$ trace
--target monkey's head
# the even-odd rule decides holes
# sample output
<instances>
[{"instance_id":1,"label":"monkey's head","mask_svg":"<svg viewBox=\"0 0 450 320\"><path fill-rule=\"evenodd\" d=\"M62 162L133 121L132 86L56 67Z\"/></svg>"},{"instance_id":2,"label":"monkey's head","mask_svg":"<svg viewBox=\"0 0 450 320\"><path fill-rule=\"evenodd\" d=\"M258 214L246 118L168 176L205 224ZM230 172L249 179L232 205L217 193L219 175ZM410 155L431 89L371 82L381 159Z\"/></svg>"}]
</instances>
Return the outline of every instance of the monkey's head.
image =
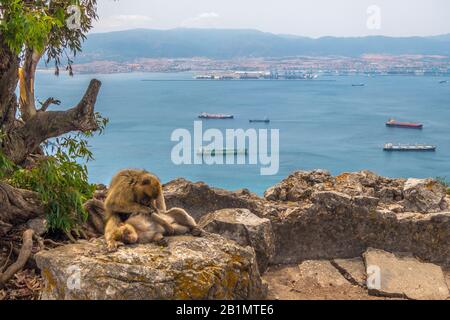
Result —
<instances>
[{"instance_id":1,"label":"monkey's head","mask_svg":"<svg viewBox=\"0 0 450 320\"><path fill-rule=\"evenodd\" d=\"M150 204L151 200L156 200L160 195L162 191L162 186L160 180L154 175L150 173L146 172L142 172L139 176L137 180L134 185L134 189L135 193L139 199L138 199L140 203Z\"/></svg>"},{"instance_id":2,"label":"monkey's head","mask_svg":"<svg viewBox=\"0 0 450 320\"><path fill-rule=\"evenodd\" d=\"M123 224L125 225L120 226L117 231L121 236L120 237L123 243L128 244L134 244L138 242L138 235L134 227L128 224Z\"/></svg>"}]
</instances>

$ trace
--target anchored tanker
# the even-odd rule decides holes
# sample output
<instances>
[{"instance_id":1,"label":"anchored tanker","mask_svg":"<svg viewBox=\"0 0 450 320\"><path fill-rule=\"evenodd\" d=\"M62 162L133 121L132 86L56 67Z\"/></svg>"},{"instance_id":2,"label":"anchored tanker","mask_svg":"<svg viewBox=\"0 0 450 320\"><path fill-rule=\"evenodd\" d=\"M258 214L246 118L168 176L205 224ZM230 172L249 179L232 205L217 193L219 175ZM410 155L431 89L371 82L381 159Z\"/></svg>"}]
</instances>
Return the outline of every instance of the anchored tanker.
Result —
<instances>
[{"instance_id":1,"label":"anchored tanker","mask_svg":"<svg viewBox=\"0 0 450 320\"><path fill-rule=\"evenodd\" d=\"M416 129L421 129L423 128L423 124L417 123L403 122L399 122L394 119L390 119L387 123L386 121L386 126L391 127L405 128Z\"/></svg>"},{"instance_id":2,"label":"anchored tanker","mask_svg":"<svg viewBox=\"0 0 450 320\"><path fill-rule=\"evenodd\" d=\"M436 151L437 147L433 145L419 144L412 145L408 144L400 144L386 143L384 147L384 151Z\"/></svg>"}]
</instances>

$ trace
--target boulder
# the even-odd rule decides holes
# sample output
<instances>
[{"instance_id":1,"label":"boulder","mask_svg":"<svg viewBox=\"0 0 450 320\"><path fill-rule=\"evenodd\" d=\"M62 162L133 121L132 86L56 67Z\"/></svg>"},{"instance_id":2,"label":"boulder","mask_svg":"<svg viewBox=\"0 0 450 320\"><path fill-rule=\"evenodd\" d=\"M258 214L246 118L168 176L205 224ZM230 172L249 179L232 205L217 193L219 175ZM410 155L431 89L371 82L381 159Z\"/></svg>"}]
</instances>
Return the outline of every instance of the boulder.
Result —
<instances>
[{"instance_id":1,"label":"boulder","mask_svg":"<svg viewBox=\"0 0 450 320\"><path fill-rule=\"evenodd\" d=\"M274 237L270 220L257 217L257 216L247 209L222 209L209 214L205 216L200 220L199 225L205 230L210 232L219 234L228 239L236 241L240 246L251 246L255 251L259 270L261 274L266 270L273 255L275 250Z\"/></svg>"},{"instance_id":2,"label":"boulder","mask_svg":"<svg viewBox=\"0 0 450 320\"><path fill-rule=\"evenodd\" d=\"M265 199L273 201L303 201L308 200L315 192L322 191L333 191L345 194L351 196L363 196L376 197L387 203L402 200L402 190L405 179L390 179L379 176L369 171L364 171L352 173L343 173L335 177L331 176L330 172L323 170L315 170L311 171L296 171L278 184L268 189L265 193Z\"/></svg>"},{"instance_id":3,"label":"boulder","mask_svg":"<svg viewBox=\"0 0 450 320\"><path fill-rule=\"evenodd\" d=\"M36 253L36 261L46 285L42 295L42 299L86 299L90 300L103 299L113 300L140 299L264 299L267 292L267 285L263 284L259 274L253 249L240 247L233 242L214 234L208 234L201 238L194 238L190 236L169 237L167 247L160 247L154 244L121 247L115 252L106 252L104 241L82 242Z\"/></svg>"},{"instance_id":4,"label":"boulder","mask_svg":"<svg viewBox=\"0 0 450 320\"><path fill-rule=\"evenodd\" d=\"M404 186L403 193L404 199L402 205L409 211L425 213L433 213L442 211L448 209L445 199L447 194L447 188L441 183L433 179L411 179L413 178L407 180Z\"/></svg>"},{"instance_id":5,"label":"boulder","mask_svg":"<svg viewBox=\"0 0 450 320\"><path fill-rule=\"evenodd\" d=\"M33 230L36 235L41 236L45 233L47 232L48 224L47 225L47 220L44 218L34 218L36 219L32 219L27 222L27 226L28 228Z\"/></svg>"},{"instance_id":6,"label":"boulder","mask_svg":"<svg viewBox=\"0 0 450 320\"><path fill-rule=\"evenodd\" d=\"M253 212L257 211L258 202L262 200L256 195L245 189L234 192L216 188L212 188L202 182L191 182L185 179L179 178L168 183L163 186L166 203L168 208L177 207L183 208L191 214L197 221L206 214L214 211L226 208L245 208L249 209Z\"/></svg>"},{"instance_id":7,"label":"boulder","mask_svg":"<svg viewBox=\"0 0 450 320\"><path fill-rule=\"evenodd\" d=\"M368 277L367 286L369 290L369 294L391 297L395 297L422 300L442 300L449 298L449 291L441 267L428 263L423 263L410 256L404 256L400 254L394 254L381 250L369 248L364 254L365 263Z\"/></svg>"},{"instance_id":8,"label":"boulder","mask_svg":"<svg viewBox=\"0 0 450 320\"><path fill-rule=\"evenodd\" d=\"M278 184L266 190L264 196L267 200L276 201L300 201L305 200L310 197L315 190L325 189L326 186L332 185L333 178L328 171L323 170L308 171L299 171L295 172Z\"/></svg>"}]
</instances>

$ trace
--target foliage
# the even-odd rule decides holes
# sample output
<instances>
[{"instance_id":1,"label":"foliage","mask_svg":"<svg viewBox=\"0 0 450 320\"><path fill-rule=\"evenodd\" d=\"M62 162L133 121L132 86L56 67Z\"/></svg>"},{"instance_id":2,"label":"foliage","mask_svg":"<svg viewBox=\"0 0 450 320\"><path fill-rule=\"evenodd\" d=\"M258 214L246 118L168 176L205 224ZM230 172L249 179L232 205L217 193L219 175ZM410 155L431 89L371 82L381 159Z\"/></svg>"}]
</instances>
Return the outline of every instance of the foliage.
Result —
<instances>
[{"instance_id":1,"label":"foliage","mask_svg":"<svg viewBox=\"0 0 450 320\"><path fill-rule=\"evenodd\" d=\"M54 231L68 232L75 229L86 220L87 214L83 207L83 203L91 198L95 189L95 185L89 183L87 165L80 162L92 160L93 156L89 148L87 138L92 136L92 132L75 134L57 138L52 142L47 142L46 157L38 161L37 165L30 169L17 167L0 153L0 179L7 179L7 182L16 187L35 191L40 195L40 199L46 207L49 228ZM100 133L104 130L108 120L97 115L97 120L100 126Z\"/></svg>"},{"instance_id":2,"label":"foliage","mask_svg":"<svg viewBox=\"0 0 450 320\"><path fill-rule=\"evenodd\" d=\"M67 154L56 154L55 156L39 161L38 165L30 170L24 169L20 169L16 170L9 180L12 185L38 192L42 201L45 205L47 209L47 216L49 228L53 230L60 230L68 232L87 219L87 214L83 208L83 203L87 200L92 197L95 186L88 183L86 166L73 161L67 161Z\"/></svg>"},{"instance_id":3,"label":"foliage","mask_svg":"<svg viewBox=\"0 0 450 320\"><path fill-rule=\"evenodd\" d=\"M81 51L81 42L86 38L86 34L92 27L92 21L97 19L96 6L97 0L0 0L0 5L3 12L3 18L0 24L0 34L5 40L11 50L18 54L24 51L25 48L33 49L39 52L45 52L47 56L46 62L54 61L58 72L61 63L60 58L63 56L67 57L68 67L71 72L72 61L69 55L75 56L77 52ZM80 12L79 21L79 27L75 28L69 28L67 20L72 17L71 12L68 10L72 5L76 5Z\"/></svg>"},{"instance_id":4,"label":"foliage","mask_svg":"<svg viewBox=\"0 0 450 320\"><path fill-rule=\"evenodd\" d=\"M447 188L447 194L450 195L450 182L448 181L446 177L435 177L437 178L435 179Z\"/></svg>"}]
</instances>

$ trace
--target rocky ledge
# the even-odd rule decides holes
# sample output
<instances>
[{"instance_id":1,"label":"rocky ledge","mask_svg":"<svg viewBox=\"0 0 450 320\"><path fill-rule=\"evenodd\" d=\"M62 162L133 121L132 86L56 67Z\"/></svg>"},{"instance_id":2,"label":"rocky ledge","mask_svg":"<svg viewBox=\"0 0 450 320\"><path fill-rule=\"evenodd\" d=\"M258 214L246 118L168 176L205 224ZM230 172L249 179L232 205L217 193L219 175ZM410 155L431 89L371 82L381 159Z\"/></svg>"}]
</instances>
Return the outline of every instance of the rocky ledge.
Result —
<instances>
[{"instance_id":1,"label":"rocky ledge","mask_svg":"<svg viewBox=\"0 0 450 320\"><path fill-rule=\"evenodd\" d=\"M351 284L372 295L418 299L446 299L448 290L442 270L450 267L450 199L445 186L435 179L390 179L365 171L334 176L323 170L296 172L265 192L264 198L245 190L231 191L213 188L201 182L194 183L183 179L174 180L163 186L168 207L183 207L209 232L217 234L198 239L187 237L171 239L168 248L162 249L154 245L123 247L116 253L108 254L102 251L101 245L94 243L81 243L41 253L36 259L48 284L43 298L174 299L180 298L199 299L244 299L265 297L265 287L259 275L265 272L271 288L277 287L277 271L273 271L276 265L301 265L300 274L306 275L324 265L324 272L319 287L334 277L344 284ZM72 265L81 265L84 290L70 292L64 289L68 274L67 269ZM379 289L367 290L365 282L368 274L367 261L379 260L382 278ZM415 277L407 272L413 267L419 271L424 291L413 290ZM294 290L305 293L315 283L309 280L301 283ZM380 250L386 254L376 254L371 250ZM415 261L404 258L405 254ZM304 299L311 296L299 295ZM353 297L349 290L348 298Z\"/></svg>"},{"instance_id":2,"label":"rocky ledge","mask_svg":"<svg viewBox=\"0 0 450 320\"><path fill-rule=\"evenodd\" d=\"M267 287L262 282L256 265L254 251L250 248L244 248L217 235L209 234L201 238L194 238L190 236L170 238L168 247L160 247L153 244L121 247L115 253L106 253L104 241L81 242L36 254L36 261L46 283L46 287L42 295L42 299L74 299L78 300L107 299L116 300L133 299L261 299L266 297Z\"/></svg>"}]
</instances>

